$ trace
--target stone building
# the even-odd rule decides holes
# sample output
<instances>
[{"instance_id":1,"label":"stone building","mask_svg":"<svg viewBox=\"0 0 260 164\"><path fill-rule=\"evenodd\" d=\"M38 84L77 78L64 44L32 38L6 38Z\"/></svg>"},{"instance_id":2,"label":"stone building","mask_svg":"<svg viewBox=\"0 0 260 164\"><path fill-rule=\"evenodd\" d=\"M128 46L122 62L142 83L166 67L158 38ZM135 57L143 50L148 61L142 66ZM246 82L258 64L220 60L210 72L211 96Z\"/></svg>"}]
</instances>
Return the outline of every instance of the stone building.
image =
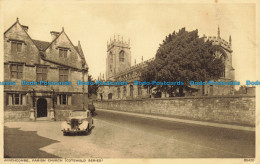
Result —
<instances>
[{"instance_id":1,"label":"stone building","mask_svg":"<svg viewBox=\"0 0 260 164\"><path fill-rule=\"evenodd\" d=\"M98 93L98 99L112 99L116 100L121 99L147 98L160 97L162 98L170 96L166 93L155 93L154 90L137 85L134 85L133 81L140 81L141 71L147 67L147 63L153 61L154 57L146 61L142 61L141 63L131 66L131 60L130 41L126 42L122 39L114 37L114 39L110 40L107 46L106 74L106 79L100 76L99 79L105 81L125 81L129 83L129 85L123 86L100 86ZM207 37L204 35L205 40L213 41L213 45L221 45L215 51L216 56L224 60L225 66L225 70L222 74L222 77L217 81L228 82L234 82L234 69L232 66L232 50L231 35L228 42L220 37L220 31L218 27L218 35L213 37ZM210 96L217 95L234 95L234 86L207 85L205 86L196 86L197 92L185 92L185 96L202 96L206 95Z\"/></svg>"},{"instance_id":2,"label":"stone building","mask_svg":"<svg viewBox=\"0 0 260 164\"><path fill-rule=\"evenodd\" d=\"M4 82L15 82L15 85L4 85L4 114L5 120L43 120L62 120L68 116L69 111L77 109L86 109L88 99L87 97L88 87L77 85L77 80L88 81L88 68L80 43L76 46L73 45L63 28L61 32L50 31L52 40L50 42L37 40L32 39L28 33L29 27L20 24L18 17L17 21L8 29L4 33ZM49 83L33 85L33 82L41 82L49 82ZM27 81L27 84L22 83Z\"/></svg>"},{"instance_id":3,"label":"stone building","mask_svg":"<svg viewBox=\"0 0 260 164\"><path fill-rule=\"evenodd\" d=\"M100 99L123 99L142 98L146 98L150 96L150 90L140 86L134 85L133 84L134 81L140 81L141 70L146 68L148 62L154 60L153 58L146 61L142 61L141 63L131 66L131 60L130 41L125 41L122 39L120 40L118 35L118 38L114 37L114 39L110 41L107 45L107 49L106 70L106 81L119 81L117 82L125 81L129 83L129 85L121 86L103 86L99 87L97 98ZM99 80L105 81L105 78L100 75Z\"/></svg>"},{"instance_id":4,"label":"stone building","mask_svg":"<svg viewBox=\"0 0 260 164\"><path fill-rule=\"evenodd\" d=\"M231 35L229 38L229 42L225 41L224 39L220 37L220 30L218 26L218 32L217 36L213 36L206 37L204 34L204 39L207 40L209 40L213 42L213 45L219 45L219 48L215 50L215 55L223 60L225 67L224 72L223 70L222 75L218 81L227 82L234 82L235 78L235 70L232 65L232 55L233 51L232 48L232 44ZM233 95L234 93L234 87L232 84L231 86L227 85L207 85L204 87L200 87L199 90L200 88L199 92L196 93L199 95Z\"/></svg>"}]
</instances>

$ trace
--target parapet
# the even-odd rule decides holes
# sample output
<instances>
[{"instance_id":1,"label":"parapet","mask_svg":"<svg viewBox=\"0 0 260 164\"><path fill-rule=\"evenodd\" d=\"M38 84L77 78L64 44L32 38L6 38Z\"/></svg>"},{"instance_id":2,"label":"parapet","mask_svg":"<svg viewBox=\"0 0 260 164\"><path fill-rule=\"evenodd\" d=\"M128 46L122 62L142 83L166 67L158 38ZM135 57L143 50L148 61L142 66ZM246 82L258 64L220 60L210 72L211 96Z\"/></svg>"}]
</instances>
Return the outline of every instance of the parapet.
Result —
<instances>
[{"instance_id":1,"label":"parapet","mask_svg":"<svg viewBox=\"0 0 260 164\"><path fill-rule=\"evenodd\" d=\"M130 48L130 40L126 41L125 42L122 36L120 40L120 36L119 34L116 38L115 34L113 39L109 38L111 39L107 42L107 50L109 50L114 46L122 47L127 48L131 49Z\"/></svg>"},{"instance_id":2,"label":"parapet","mask_svg":"<svg viewBox=\"0 0 260 164\"><path fill-rule=\"evenodd\" d=\"M132 66L119 72L118 72L116 76L122 75L123 74L127 74L129 72L140 69L146 67L148 63L156 59L154 57L145 61Z\"/></svg>"},{"instance_id":3,"label":"parapet","mask_svg":"<svg viewBox=\"0 0 260 164\"><path fill-rule=\"evenodd\" d=\"M206 40L213 41L213 45L219 45L226 49L227 50L232 52L232 46L230 42L228 42L220 37L212 36L214 37L210 36L208 37L204 36L205 41Z\"/></svg>"}]
</instances>

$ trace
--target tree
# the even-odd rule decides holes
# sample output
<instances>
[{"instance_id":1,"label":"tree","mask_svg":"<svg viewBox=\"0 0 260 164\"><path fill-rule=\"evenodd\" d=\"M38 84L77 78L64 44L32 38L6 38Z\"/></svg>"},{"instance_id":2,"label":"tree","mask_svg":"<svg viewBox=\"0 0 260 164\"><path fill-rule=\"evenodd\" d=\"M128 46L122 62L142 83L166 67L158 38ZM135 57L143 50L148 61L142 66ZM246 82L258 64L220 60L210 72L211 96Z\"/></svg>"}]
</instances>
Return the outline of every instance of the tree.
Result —
<instances>
[{"instance_id":1,"label":"tree","mask_svg":"<svg viewBox=\"0 0 260 164\"><path fill-rule=\"evenodd\" d=\"M98 87L99 86L94 83L96 82L95 81L91 75L88 76L88 81L91 82L93 82L94 84L95 85L89 85L88 88L88 97L90 97L92 95L97 95Z\"/></svg>"},{"instance_id":2,"label":"tree","mask_svg":"<svg viewBox=\"0 0 260 164\"><path fill-rule=\"evenodd\" d=\"M172 85L150 86L152 87L156 87L156 91L167 92L170 96L174 96L174 92L179 96L183 96L183 90L195 90L190 85L190 81L203 81L216 80L220 78L222 73L224 70L224 65L223 58L217 56L214 52L221 49L221 46L213 45L211 41L206 41L198 36L198 30L196 30L189 32L182 28L178 33L174 32L166 37L162 44L160 44L155 57L155 60L149 63L146 69L142 72L141 79L143 81L157 81L176 82L180 81L184 83L184 85Z\"/></svg>"}]
</instances>

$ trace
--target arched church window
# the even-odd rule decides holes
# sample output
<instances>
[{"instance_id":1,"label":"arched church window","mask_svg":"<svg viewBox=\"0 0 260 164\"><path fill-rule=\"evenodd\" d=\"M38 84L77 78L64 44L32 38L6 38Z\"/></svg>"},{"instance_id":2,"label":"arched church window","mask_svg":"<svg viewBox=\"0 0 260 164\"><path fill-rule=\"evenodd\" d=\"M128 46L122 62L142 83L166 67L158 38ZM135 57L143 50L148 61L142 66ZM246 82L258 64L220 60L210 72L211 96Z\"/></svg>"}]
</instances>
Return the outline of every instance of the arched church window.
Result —
<instances>
[{"instance_id":1,"label":"arched church window","mask_svg":"<svg viewBox=\"0 0 260 164\"><path fill-rule=\"evenodd\" d=\"M130 97L133 97L133 92L134 90L133 85L130 85Z\"/></svg>"},{"instance_id":2,"label":"arched church window","mask_svg":"<svg viewBox=\"0 0 260 164\"><path fill-rule=\"evenodd\" d=\"M126 86L124 86L123 89L123 96L126 97L127 91L126 90Z\"/></svg>"},{"instance_id":3,"label":"arched church window","mask_svg":"<svg viewBox=\"0 0 260 164\"><path fill-rule=\"evenodd\" d=\"M224 63L224 67L221 72L221 77L224 78L225 76L225 65L226 67L225 63L226 59L226 55L223 51L219 50L216 50L214 53L216 57L222 59L220 60Z\"/></svg>"},{"instance_id":4,"label":"arched church window","mask_svg":"<svg viewBox=\"0 0 260 164\"><path fill-rule=\"evenodd\" d=\"M125 58L124 51L120 51L119 56L119 60L120 62L124 62L124 56Z\"/></svg>"},{"instance_id":5,"label":"arched church window","mask_svg":"<svg viewBox=\"0 0 260 164\"><path fill-rule=\"evenodd\" d=\"M117 88L118 98L120 98L120 88L119 87Z\"/></svg>"},{"instance_id":6,"label":"arched church window","mask_svg":"<svg viewBox=\"0 0 260 164\"><path fill-rule=\"evenodd\" d=\"M113 55L111 51L109 54L109 61L110 65L109 63L110 68L109 68L111 73L112 71L113 73Z\"/></svg>"},{"instance_id":7,"label":"arched church window","mask_svg":"<svg viewBox=\"0 0 260 164\"><path fill-rule=\"evenodd\" d=\"M221 77L225 77L225 65L226 67L225 62L225 58L224 54L220 56L220 58L224 64L224 67L221 74Z\"/></svg>"},{"instance_id":8,"label":"arched church window","mask_svg":"<svg viewBox=\"0 0 260 164\"><path fill-rule=\"evenodd\" d=\"M138 94L139 96L142 95L142 87L140 86L138 86Z\"/></svg>"}]
</instances>

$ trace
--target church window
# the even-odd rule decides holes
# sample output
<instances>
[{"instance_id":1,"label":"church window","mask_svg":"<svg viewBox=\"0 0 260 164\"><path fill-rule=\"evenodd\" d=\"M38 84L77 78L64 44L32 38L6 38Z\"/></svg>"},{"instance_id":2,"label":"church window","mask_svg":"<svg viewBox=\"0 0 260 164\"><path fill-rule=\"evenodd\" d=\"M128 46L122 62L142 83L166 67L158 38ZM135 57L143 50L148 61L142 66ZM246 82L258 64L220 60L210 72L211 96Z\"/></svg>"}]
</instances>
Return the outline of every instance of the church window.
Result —
<instances>
[{"instance_id":1,"label":"church window","mask_svg":"<svg viewBox=\"0 0 260 164\"><path fill-rule=\"evenodd\" d=\"M224 64L224 66L223 70L221 74L221 77L225 77L225 58L223 54L220 58Z\"/></svg>"},{"instance_id":2,"label":"church window","mask_svg":"<svg viewBox=\"0 0 260 164\"><path fill-rule=\"evenodd\" d=\"M119 55L119 60L120 62L124 62L124 58L125 54L124 56L124 51L121 51Z\"/></svg>"},{"instance_id":3,"label":"church window","mask_svg":"<svg viewBox=\"0 0 260 164\"><path fill-rule=\"evenodd\" d=\"M126 92L126 87L124 85L123 90L123 96L126 97L127 91Z\"/></svg>"},{"instance_id":4,"label":"church window","mask_svg":"<svg viewBox=\"0 0 260 164\"><path fill-rule=\"evenodd\" d=\"M118 86L117 90L118 94L118 98L120 98L120 88Z\"/></svg>"},{"instance_id":5,"label":"church window","mask_svg":"<svg viewBox=\"0 0 260 164\"><path fill-rule=\"evenodd\" d=\"M130 85L130 97L133 97L133 94L134 90L133 85Z\"/></svg>"},{"instance_id":6,"label":"church window","mask_svg":"<svg viewBox=\"0 0 260 164\"><path fill-rule=\"evenodd\" d=\"M138 94L139 96L142 95L142 87L140 86L138 86Z\"/></svg>"}]
</instances>

